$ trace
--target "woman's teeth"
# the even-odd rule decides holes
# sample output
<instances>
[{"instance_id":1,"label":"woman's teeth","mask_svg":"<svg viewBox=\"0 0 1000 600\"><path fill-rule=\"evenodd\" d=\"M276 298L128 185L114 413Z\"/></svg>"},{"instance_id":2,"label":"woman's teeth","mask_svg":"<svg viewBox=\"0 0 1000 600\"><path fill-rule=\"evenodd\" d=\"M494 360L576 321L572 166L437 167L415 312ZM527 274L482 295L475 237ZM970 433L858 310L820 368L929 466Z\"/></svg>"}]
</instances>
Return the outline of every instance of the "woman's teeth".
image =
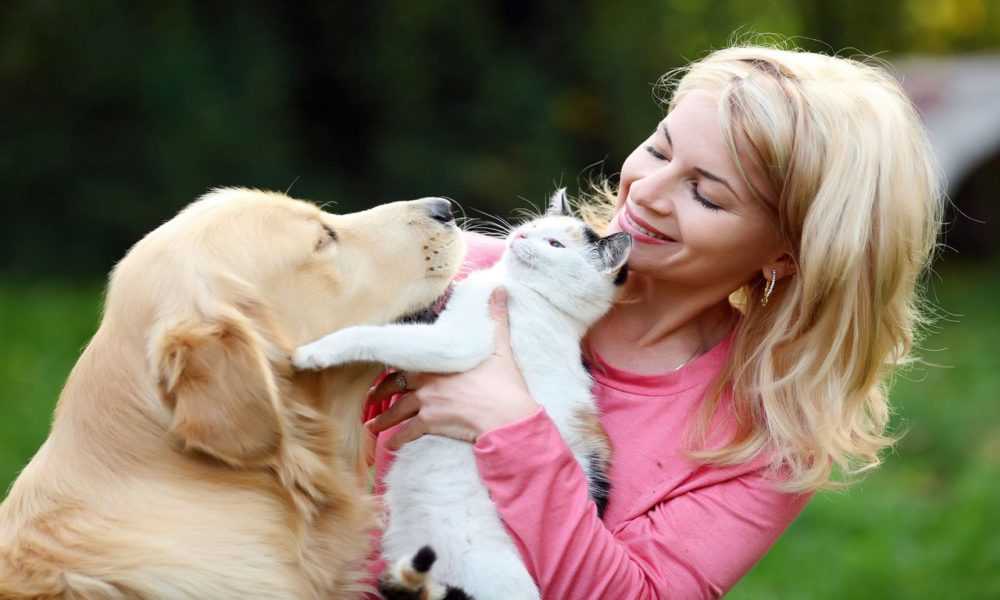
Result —
<instances>
[{"instance_id":1,"label":"woman's teeth","mask_svg":"<svg viewBox=\"0 0 1000 600\"><path fill-rule=\"evenodd\" d=\"M638 231L644 235L652 238L661 240L666 241L670 241L670 239L663 235L649 230L643 227L629 217L630 224Z\"/></svg>"}]
</instances>

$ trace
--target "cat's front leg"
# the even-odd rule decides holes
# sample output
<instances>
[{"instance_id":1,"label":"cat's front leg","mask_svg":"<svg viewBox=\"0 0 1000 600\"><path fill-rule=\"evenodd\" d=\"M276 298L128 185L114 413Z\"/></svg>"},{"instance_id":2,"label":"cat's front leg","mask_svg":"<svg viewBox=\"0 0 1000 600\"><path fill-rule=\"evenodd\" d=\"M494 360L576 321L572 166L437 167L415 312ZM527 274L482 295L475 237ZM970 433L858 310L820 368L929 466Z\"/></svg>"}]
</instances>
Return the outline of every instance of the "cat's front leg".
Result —
<instances>
[{"instance_id":1,"label":"cat's front leg","mask_svg":"<svg viewBox=\"0 0 1000 600\"><path fill-rule=\"evenodd\" d=\"M317 370L351 362L376 362L411 371L438 373L452 373L465 371L474 367L484 360L493 349L492 328L486 331L476 327L470 332L462 333L440 325L387 325L383 326L361 326L346 328L297 349L293 356L293 365L299 370Z\"/></svg>"},{"instance_id":2,"label":"cat's front leg","mask_svg":"<svg viewBox=\"0 0 1000 600\"><path fill-rule=\"evenodd\" d=\"M371 326L360 326L347 328L333 333L296 349L292 358L293 366L299 370L320 370L330 367L353 362L379 362L373 356L378 353L378 349L373 347L370 342L376 341L376 335L380 328Z\"/></svg>"}]
</instances>

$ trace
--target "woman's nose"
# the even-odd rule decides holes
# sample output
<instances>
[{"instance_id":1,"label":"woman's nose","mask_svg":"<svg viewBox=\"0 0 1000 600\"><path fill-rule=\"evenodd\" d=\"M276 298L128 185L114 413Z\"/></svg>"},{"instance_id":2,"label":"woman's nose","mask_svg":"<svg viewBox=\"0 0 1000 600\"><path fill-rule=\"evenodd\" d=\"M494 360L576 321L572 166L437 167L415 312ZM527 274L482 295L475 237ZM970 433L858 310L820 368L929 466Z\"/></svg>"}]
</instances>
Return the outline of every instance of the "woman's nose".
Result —
<instances>
[{"instance_id":1,"label":"woman's nose","mask_svg":"<svg viewBox=\"0 0 1000 600\"><path fill-rule=\"evenodd\" d=\"M668 214L673 211L673 196L676 185L671 176L668 169L660 169L632 182L629 192L629 196L635 204L654 212L662 214Z\"/></svg>"}]
</instances>

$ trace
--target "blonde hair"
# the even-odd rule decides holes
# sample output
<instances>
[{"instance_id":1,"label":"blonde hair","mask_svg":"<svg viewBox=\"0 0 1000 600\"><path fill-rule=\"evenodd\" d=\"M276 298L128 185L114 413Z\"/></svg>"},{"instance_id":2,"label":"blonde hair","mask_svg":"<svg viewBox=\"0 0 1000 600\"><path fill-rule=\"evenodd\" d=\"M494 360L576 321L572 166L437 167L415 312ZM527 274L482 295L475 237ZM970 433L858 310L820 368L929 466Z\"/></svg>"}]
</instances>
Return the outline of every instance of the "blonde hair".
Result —
<instances>
[{"instance_id":1,"label":"blonde hair","mask_svg":"<svg viewBox=\"0 0 1000 600\"><path fill-rule=\"evenodd\" d=\"M719 96L719 122L732 158L758 201L768 207L795 263L797 272L779 282L766 307L761 305L765 280L758 275L731 297L743 314L735 330L730 358L707 396L691 434L696 445L691 456L718 465L742 463L767 450L786 491L806 491L838 485L832 478L835 469L846 479L880 464L879 453L895 441L887 432L890 413L887 396L888 378L896 367L907 362L921 320L920 279L933 254L941 219L943 195L935 160L919 117L895 79L875 63L811 53L752 46L721 49L684 68L667 74L658 85L670 111L691 90L707 90ZM731 388L738 427L732 439L719 449L705 446L708 427L725 390ZM584 217L605 223L615 192L606 185L582 207ZM769 198L754 187L745 173L758 168L776 194ZM737 153L737 139L749 142L750 155Z\"/></svg>"}]
</instances>

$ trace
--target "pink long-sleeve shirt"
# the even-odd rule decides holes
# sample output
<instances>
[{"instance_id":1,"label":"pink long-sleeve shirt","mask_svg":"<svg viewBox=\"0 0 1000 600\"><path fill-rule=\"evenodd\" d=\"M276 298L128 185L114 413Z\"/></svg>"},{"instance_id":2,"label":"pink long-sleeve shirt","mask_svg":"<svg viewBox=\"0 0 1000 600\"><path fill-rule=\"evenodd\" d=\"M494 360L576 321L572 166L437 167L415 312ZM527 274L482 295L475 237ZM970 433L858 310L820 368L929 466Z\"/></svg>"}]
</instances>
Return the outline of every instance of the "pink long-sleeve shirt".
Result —
<instances>
[{"instance_id":1,"label":"pink long-sleeve shirt","mask_svg":"<svg viewBox=\"0 0 1000 600\"><path fill-rule=\"evenodd\" d=\"M729 338L677 371L654 375L637 374L606 363L592 349L588 354L601 421L612 443L611 492L602 520L589 496L585 476L544 410L480 436L474 447L479 473L544 598L557 600L677 598L717 598L731 588L766 552L804 507L810 496L779 493L767 471L767 456L732 467L704 466L685 457L684 448L686 430L713 379L728 358ZM504 248L502 241L469 235L467 265L473 269L487 267L498 259ZM726 405L732 399L726 396L712 427L708 443L722 443L736 425ZM382 446L391 431L379 439L375 458L379 482L391 463L391 453Z\"/></svg>"}]
</instances>

